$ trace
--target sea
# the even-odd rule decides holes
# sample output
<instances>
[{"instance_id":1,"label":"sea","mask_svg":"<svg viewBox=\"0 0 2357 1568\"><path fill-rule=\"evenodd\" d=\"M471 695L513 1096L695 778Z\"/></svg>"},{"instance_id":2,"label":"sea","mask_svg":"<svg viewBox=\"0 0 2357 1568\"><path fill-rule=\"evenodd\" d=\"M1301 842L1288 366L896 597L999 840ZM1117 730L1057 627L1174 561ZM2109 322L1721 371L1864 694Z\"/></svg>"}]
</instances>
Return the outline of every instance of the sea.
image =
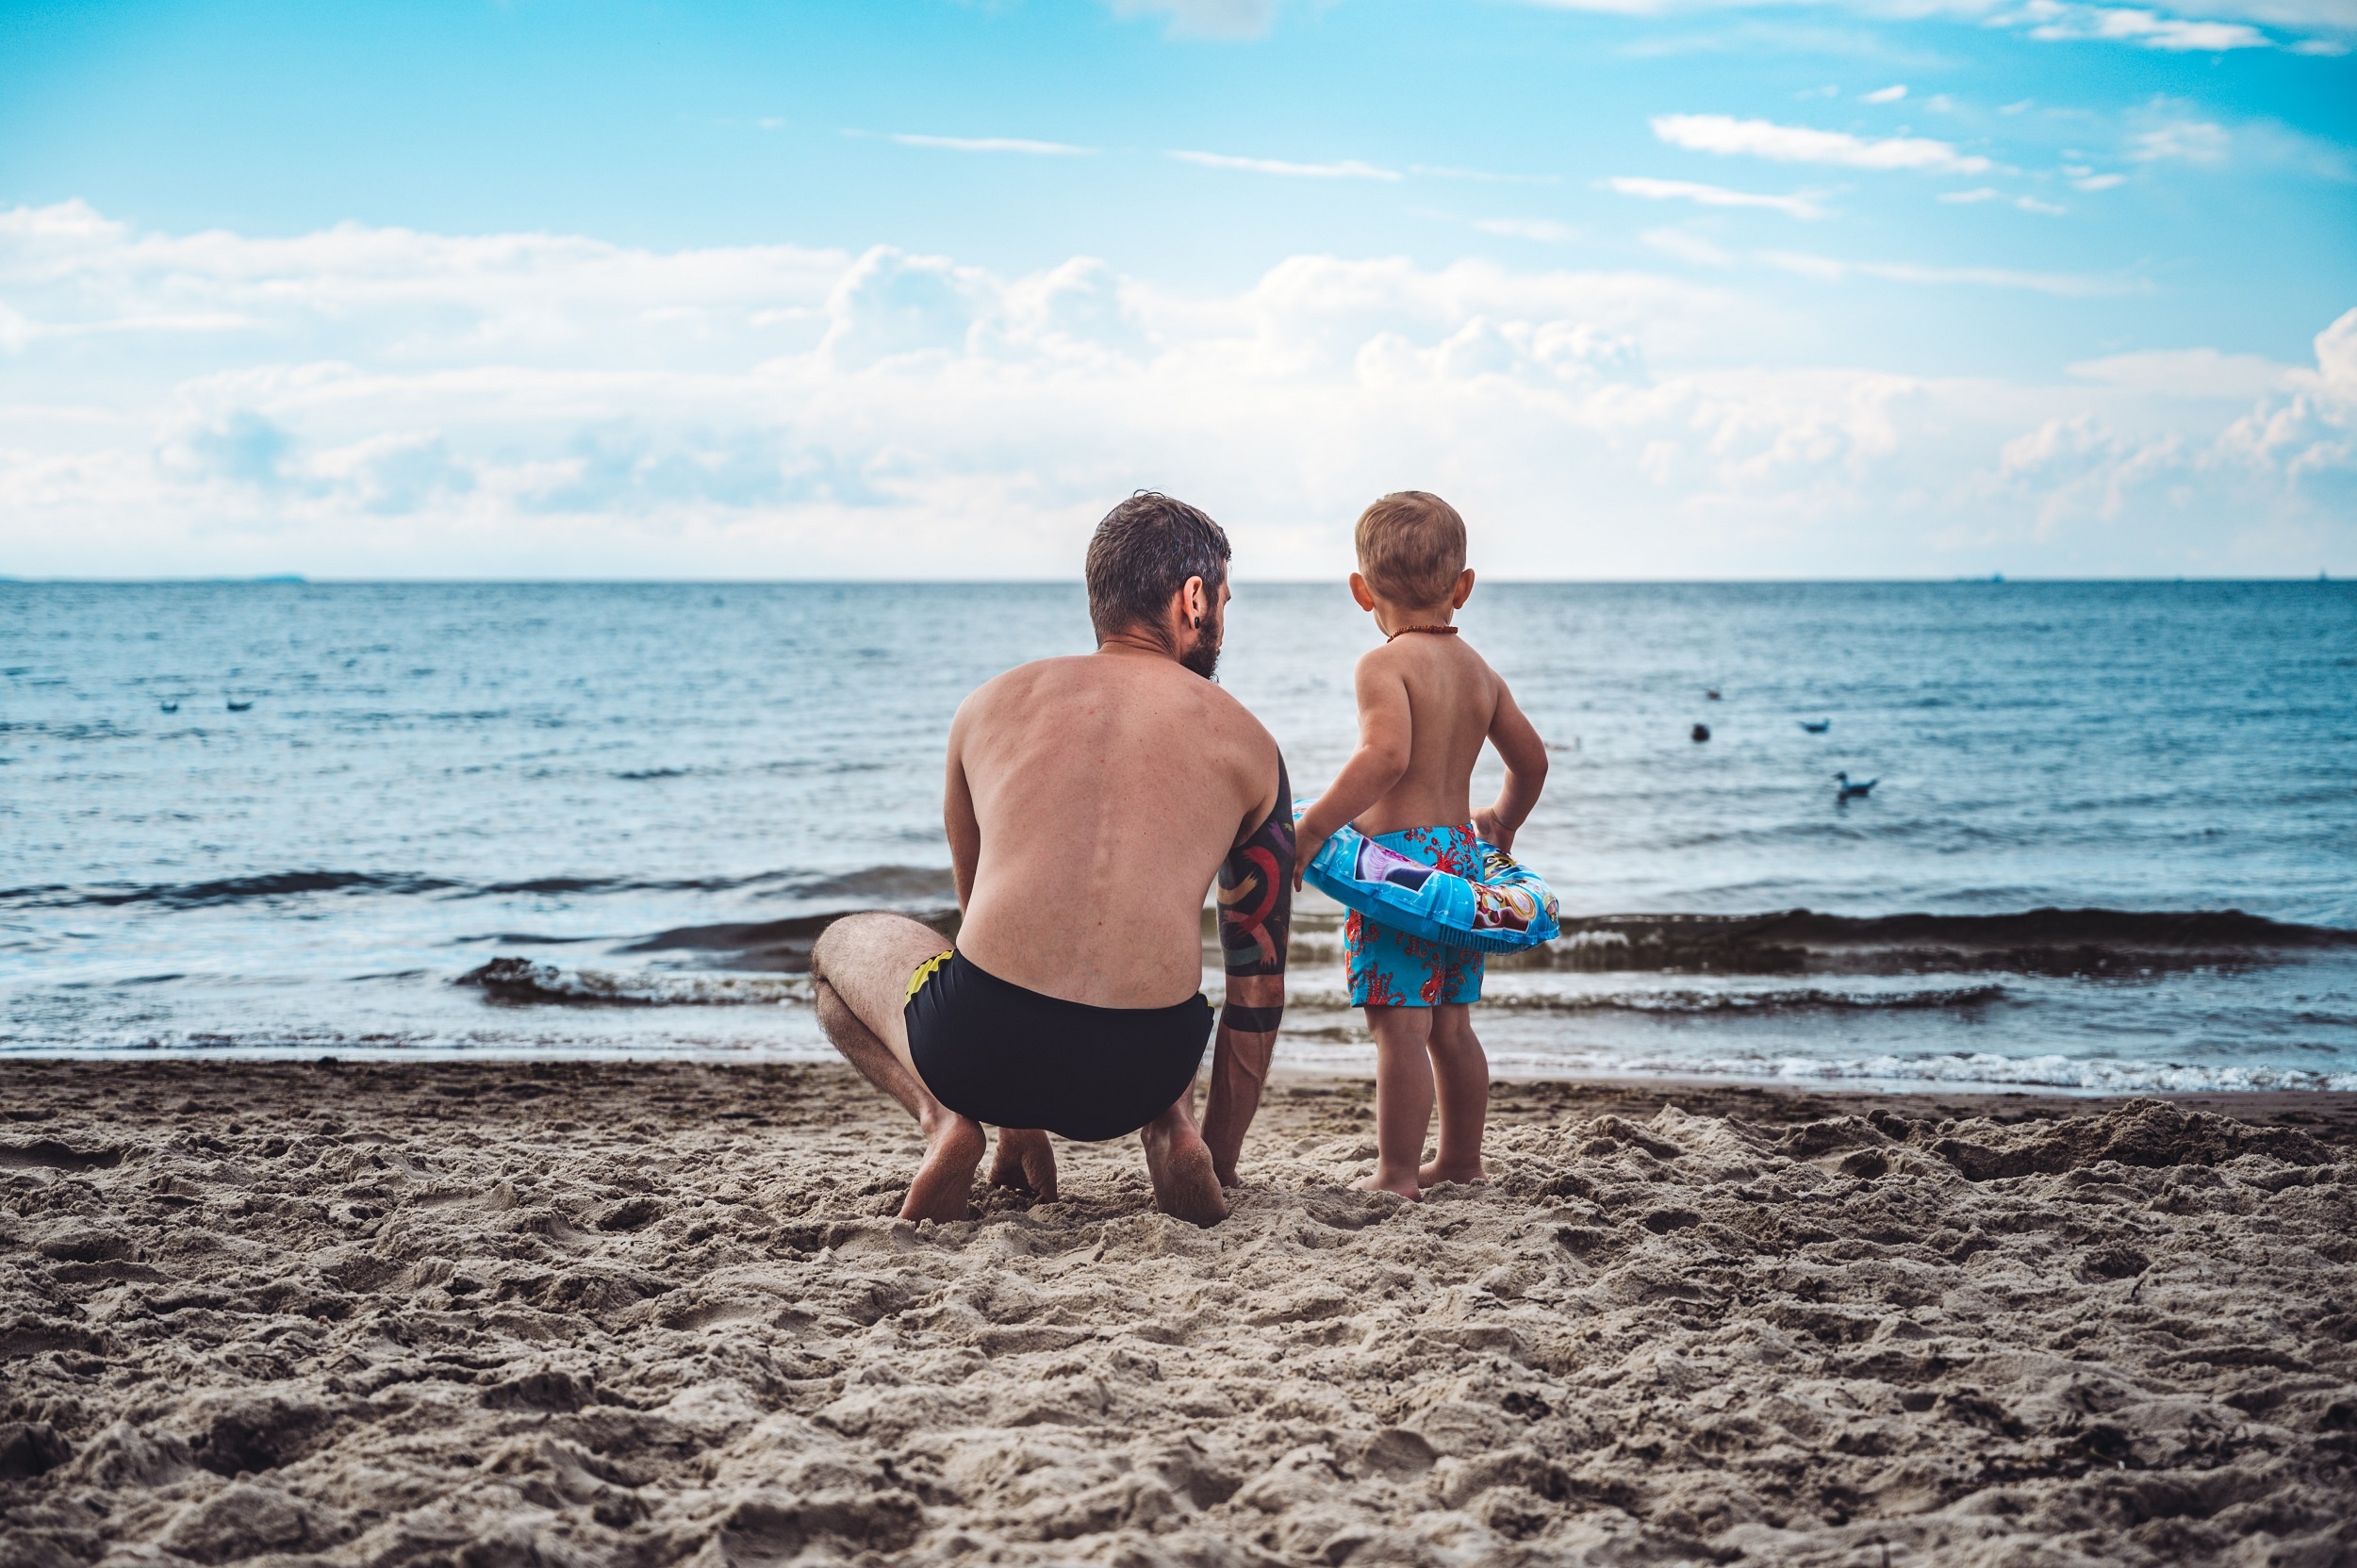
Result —
<instances>
[{"instance_id":1,"label":"sea","mask_svg":"<svg viewBox=\"0 0 2357 1568\"><path fill-rule=\"evenodd\" d=\"M74 584L0 583L0 1055L48 1056L824 1058L805 972L811 938L843 911L896 908L955 929L939 795L946 726L966 692L1015 663L1093 647L1079 585ZM1545 950L1492 965L1477 1026L1499 1075L1693 1078L1888 1088L2091 1092L2357 1089L2357 585L2346 583L1989 583L1479 586L1460 621L1547 738L1553 771L1515 850L1558 891L1565 935ZM1351 665L1378 636L1340 584L1239 584L1218 679L1277 735L1305 795L1334 775L1355 741ZM1312 894L1297 921L1280 1064L1363 1073L1373 1052L1340 970L1339 911Z\"/></svg>"}]
</instances>

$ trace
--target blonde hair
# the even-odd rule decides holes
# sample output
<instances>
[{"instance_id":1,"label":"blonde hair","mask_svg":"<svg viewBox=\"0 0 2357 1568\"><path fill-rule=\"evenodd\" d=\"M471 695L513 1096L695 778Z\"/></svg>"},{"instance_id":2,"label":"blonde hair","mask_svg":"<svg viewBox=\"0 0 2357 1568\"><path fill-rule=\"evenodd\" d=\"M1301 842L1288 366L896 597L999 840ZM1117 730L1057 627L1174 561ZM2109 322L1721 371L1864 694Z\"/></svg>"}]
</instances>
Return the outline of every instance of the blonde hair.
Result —
<instances>
[{"instance_id":1,"label":"blonde hair","mask_svg":"<svg viewBox=\"0 0 2357 1568\"><path fill-rule=\"evenodd\" d=\"M1411 490L1386 494L1366 508L1356 523L1355 543L1360 571L1376 593L1405 605L1426 607L1446 601L1467 562L1466 528L1460 516L1448 503L1428 492Z\"/></svg>"}]
</instances>

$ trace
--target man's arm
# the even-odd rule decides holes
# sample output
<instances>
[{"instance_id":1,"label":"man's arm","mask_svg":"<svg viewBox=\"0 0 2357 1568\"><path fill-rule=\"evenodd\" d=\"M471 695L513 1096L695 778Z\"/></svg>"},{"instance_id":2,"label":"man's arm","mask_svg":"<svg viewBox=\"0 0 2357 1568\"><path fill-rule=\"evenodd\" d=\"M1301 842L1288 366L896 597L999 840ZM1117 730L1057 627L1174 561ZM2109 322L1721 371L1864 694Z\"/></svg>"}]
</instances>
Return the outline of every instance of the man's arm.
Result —
<instances>
[{"instance_id":1,"label":"man's arm","mask_svg":"<svg viewBox=\"0 0 2357 1568\"><path fill-rule=\"evenodd\" d=\"M1290 933L1295 839L1290 780L1280 752L1275 801L1261 824L1229 852L1217 876L1218 928L1227 976L1225 1002L1216 1032L1212 1074L1201 1132L1213 1156L1215 1173L1224 1187L1240 1184L1236 1164L1246 1131L1257 1110L1285 1004L1284 974Z\"/></svg>"},{"instance_id":2,"label":"man's arm","mask_svg":"<svg viewBox=\"0 0 2357 1568\"><path fill-rule=\"evenodd\" d=\"M960 913L965 911L973 887L981 847L981 830L964 764L962 745L965 730L965 710L962 706L952 724L948 739L944 799L944 822L952 858L953 881Z\"/></svg>"}]
</instances>

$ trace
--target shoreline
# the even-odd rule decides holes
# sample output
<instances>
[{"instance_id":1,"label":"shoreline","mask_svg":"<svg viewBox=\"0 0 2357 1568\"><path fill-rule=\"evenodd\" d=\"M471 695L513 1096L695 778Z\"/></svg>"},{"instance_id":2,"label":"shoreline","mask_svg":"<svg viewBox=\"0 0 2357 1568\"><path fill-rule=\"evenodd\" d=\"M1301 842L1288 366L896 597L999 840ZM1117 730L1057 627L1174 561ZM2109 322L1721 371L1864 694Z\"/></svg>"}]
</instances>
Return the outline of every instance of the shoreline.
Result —
<instances>
[{"instance_id":1,"label":"shoreline","mask_svg":"<svg viewBox=\"0 0 2357 1568\"><path fill-rule=\"evenodd\" d=\"M0 1061L0 1560L53 1568L118 1560L307 1568L506 1563L754 1564L833 1560L1171 1563L1865 1562L2344 1560L2357 1534L2357 1095L2319 1092L2170 1097L1899 1094L1722 1083L1510 1081L1494 1090L1490 1187L1440 1187L1420 1206L1348 1188L1372 1151L1372 1085L1349 1076L1289 1073L1271 1082L1230 1220L1203 1231L1154 1213L1134 1141L1058 1147L1064 1189L1052 1203L988 1192L969 1221L913 1225L891 1218L919 1145L906 1114L836 1065L585 1062L268 1064L180 1059Z\"/></svg>"}]
</instances>

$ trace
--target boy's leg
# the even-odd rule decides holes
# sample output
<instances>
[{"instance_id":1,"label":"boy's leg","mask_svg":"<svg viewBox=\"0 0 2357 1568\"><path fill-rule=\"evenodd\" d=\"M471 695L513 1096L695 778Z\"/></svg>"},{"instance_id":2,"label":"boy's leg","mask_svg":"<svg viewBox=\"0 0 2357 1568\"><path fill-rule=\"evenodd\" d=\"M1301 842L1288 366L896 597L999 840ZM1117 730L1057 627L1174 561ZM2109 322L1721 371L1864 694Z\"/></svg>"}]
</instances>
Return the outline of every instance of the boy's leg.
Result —
<instances>
[{"instance_id":1,"label":"boy's leg","mask_svg":"<svg viewBox=\"0 0 2357 1568\"><path fill-rule=\"evenodd\" d=\"M1489 1077L1486 1057L1472 1025L1470 1004L1453 1004L1434 1008L1429 1041L1431 1071L1437 1091L1440 1125L1436 1161L1419 1170L1420 1183L1429 1185L1443 1181L1472 1183L1487 1180L1480 1155L1487 1110Z\"/></svg>"},{"instance_id":2,"label":"boy's leg","mask_svg":"<svg viewBox=\"0 0 2357 1568\"><path fill-rule=\"evenodd\" d=\"M1358 1184L1361 1189L1389 1191L1411 1199L1419 1196L1418 1168L1434 1103L1433 1061L1428 1048L1433 1008L1371 1004L1364 1009L1376 1044L1376 1110L1378 1162L1375 1175Z\"/></svg>"}]
</instances>

